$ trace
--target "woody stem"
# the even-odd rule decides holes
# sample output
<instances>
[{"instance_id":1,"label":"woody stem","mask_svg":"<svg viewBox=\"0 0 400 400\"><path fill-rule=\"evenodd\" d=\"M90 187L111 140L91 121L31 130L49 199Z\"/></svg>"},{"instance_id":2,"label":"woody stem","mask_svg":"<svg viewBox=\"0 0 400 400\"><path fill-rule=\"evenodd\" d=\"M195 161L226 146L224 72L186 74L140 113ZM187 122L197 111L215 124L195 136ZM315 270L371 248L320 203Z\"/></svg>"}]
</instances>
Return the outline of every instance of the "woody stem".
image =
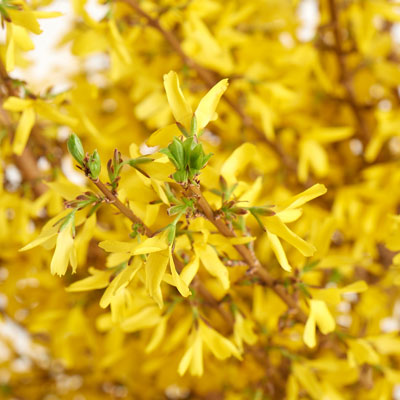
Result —
<instances>
[{"instance_id":1,"label":"woody stem","mask_svg":"<svg viewBox=\"0 0 400 400\"><path fill-rule=\"evenodd\" d=\"M258 276L267 286L272 288L277 295L288 305L289 309L296 311L298 320L305 323L307 319L307 317L293 298L286 290L282 284L276 283L274 279L262 265L254 253L245 244L238 244L233 246L243 258L250 268L251 272ZM226 237L236 237L235 233L221 218L216 218L214 212L209 204L202 194L198 186L194 185L190 185L189 190L192 196L197 199L197 204L199 208L209 221L217 228L220 233Z\"/></svg>"}]
</instances>

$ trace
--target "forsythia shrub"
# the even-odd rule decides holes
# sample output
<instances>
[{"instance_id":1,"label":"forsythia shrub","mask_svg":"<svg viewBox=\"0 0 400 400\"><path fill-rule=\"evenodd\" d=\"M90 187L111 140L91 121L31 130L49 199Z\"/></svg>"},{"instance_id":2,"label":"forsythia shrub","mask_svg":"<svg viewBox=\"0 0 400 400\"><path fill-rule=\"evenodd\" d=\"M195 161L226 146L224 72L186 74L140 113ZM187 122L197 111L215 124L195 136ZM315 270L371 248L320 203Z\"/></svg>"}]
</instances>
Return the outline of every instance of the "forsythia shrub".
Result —
<instances>
[{"instance_id":1,"label":"forsythia shrub","mask_svg":"<svg viewBox=\"0 0 400 400\"><path fill-rule=\"evenodd\" d=\"M400 243L400 83L399 2L383 0L307 0L102 0L107 12L99 20L90 15L85 0L71 0L76 19L62 41L79 61L79 70L70 77L71 87L63 92L47 86L36 92L29 83L13 78L14 68L27 66L26 51L33 49L32 34L39 35L41 18L58 18L60 13L45 11L52 0L0 0L0 11L5 40L1 47L0 216L0 397L7 399L195 399L382 400L400 397L400 336L399 259ZM314 3L320 12L313 26L303 26L300 10ZM67 168L74 162L75 175Z\"/></svg>"}]
</instances>

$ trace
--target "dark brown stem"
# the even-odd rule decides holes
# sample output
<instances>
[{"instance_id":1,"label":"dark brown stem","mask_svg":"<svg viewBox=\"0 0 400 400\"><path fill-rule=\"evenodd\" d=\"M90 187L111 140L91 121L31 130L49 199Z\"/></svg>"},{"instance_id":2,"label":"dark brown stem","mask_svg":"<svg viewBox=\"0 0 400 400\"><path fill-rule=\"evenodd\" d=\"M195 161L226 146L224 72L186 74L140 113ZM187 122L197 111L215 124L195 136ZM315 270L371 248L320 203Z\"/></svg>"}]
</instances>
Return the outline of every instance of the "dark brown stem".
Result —
<instances>
[{"instance_id":1,"label":"dark brown stem","mask_svg":"<svg viewBox=\"0 0 400 400\"><path fill-rule=\"evenodd\" d=\"M258 276L267 286L272 288L279 297L288 305L289 309L296 312L296 317L302 322L306 322L307 317L297 303L287 291L282 284L277 283L264 267L261 264L254 252L253 252L244 244L234 245L234 247L243 258L249 267L251 272ZM202 194L198 186L192 185L188 187L192 197L196 198L198 207L209 221L217 228L220 233L226 237L236 237L235 232L220 218L216 218L214 212L209 204Z\"/></svg>"}]
</instances>

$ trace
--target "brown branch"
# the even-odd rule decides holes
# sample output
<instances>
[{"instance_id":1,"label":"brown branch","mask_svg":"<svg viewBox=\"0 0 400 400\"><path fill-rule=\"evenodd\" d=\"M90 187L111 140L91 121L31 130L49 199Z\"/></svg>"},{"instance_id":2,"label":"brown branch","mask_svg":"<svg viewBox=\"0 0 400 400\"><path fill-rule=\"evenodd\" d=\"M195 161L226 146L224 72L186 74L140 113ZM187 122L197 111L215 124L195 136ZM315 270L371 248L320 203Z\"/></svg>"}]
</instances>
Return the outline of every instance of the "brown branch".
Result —
<instances>
[{"instance_id":1,"label":"brown branch","mask_svg":"<svg viewBox=\"0 0 400 400\"><path fill-rule=\"evenodd\" d=\"M128 5L133 9L143 18L147 21L148 25L159 31L172 48L180 57L184 63L197 72L198 76L204 81L206 85L210 88L216 84L218 80L214 73L200 65L186 54L183 50L176 36L171 31L164 29L156 18L154 18L145 11L144 11L136 0L119 0L119 1ZM297 163L285 150L280 143L269 140L258 126L256 126L251 117L246 114L239 104L235 102L232 98L225 94L222 98L241 118L245 127L249 128L273 150L277 156L281 159L283 163L289 171L294 172L297 176ZM305 186L309 186L313 183L309 181Z\"/></svg>"},{"instance_id":2,"label":"brown branch","mask_svg":"<svg viewBox=\"0 0 400 400\"><path fill-rule=\"evenodd\" d=\"M304 323L306 322L307 317L292 296L290 296L282 284L276 282L268 272L262 265L254 253L244 244L233 245L246 262L249 267L251 272L258 276L268 287L272 288L277 295L287 304L290 310L295 312L297 319ZM203 196L198 186L190 185L188 189L192 197L194 197L197 201L198 206L208 220L217 228L220 233L226 237L236 237L235 232L224 222L222 218L216 218L211 206Z\"/></svg>"},{"instance_id":3,"label":"brown branch","mask_svg":"<svg viewBox=\"0 0 400 400\"><path fill-rule=\"evenodd\" d=\"M95 184L98 189L105 195L109 202L115 206L118 210L135 224L139 224L143 228L144 232L147 236L151 237L153 234L150 228L146 226L142 220L133 213L131 209L123 204L107 187L104 183L99 180L94 180L90 180Z\"/></svg>"}]
</instances>

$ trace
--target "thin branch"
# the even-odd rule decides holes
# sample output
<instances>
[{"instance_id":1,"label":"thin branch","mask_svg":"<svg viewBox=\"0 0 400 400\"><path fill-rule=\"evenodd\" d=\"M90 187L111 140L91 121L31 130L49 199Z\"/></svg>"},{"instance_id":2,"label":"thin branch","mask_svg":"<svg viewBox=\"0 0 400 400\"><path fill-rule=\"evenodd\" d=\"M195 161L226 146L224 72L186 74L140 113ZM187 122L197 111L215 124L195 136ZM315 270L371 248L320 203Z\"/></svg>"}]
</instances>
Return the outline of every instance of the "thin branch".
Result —
<instances>
[{"instance_id":1,"label":"thin branch","mask_svg":"<svg viewBox=\"0 0 400 400\"><path fill-rule=\"evenodd\" d=\"M296 317L302 322L306 322L307 317L292 296L290 296L282 284L277 283L264 267L261 264L254 252L253 252L244 244L233 245L246 262L249 267L251 272L258 276L268 287L272 288L279 297L288 305L289 309L296 312ZM226 237L236 237L235 232L220 218L216 218L211 206L203 196L198 186L192 185L188 189L193 197L196 198L198 206L208 220L217 228L220 233Z\"/></svg>"},{"instance_id":2,"label":"thin branch","mask_svg":"<svg viewBox=\"0 0 400 400\"><path fill-rule=\"evenodd\" d=\"M150 237L154 234L149 227L147 227L141 219L133 213L131 209L123 204L107 187L104 183L99 180L91 180L101 192L105 195L109 202L115 206L118 210L135 224L139 224L143 229L145 234Z\"/></svg>"}]
</instances>

